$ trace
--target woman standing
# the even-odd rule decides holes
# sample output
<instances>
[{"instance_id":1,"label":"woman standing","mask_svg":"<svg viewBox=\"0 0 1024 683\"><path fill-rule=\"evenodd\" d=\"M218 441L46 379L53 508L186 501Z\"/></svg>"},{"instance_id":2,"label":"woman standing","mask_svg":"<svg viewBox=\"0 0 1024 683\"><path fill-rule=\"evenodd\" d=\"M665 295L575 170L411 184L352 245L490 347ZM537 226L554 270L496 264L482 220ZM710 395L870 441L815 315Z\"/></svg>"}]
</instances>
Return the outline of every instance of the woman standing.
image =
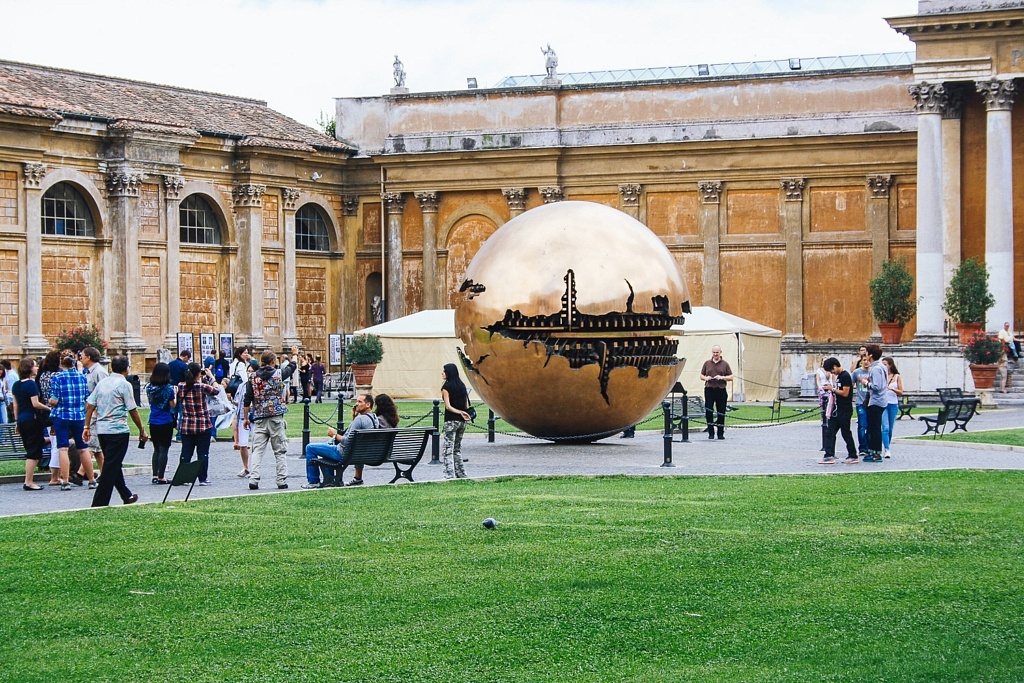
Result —
<instances>
[{"instance_id":1,"label":"woman standing","mask_svg":"<svg viewBox=\"0 0 1024 683\"><path fill-rule=\"evenodd\" d=\"M236 474L240 478L246 478L250 473L248 468L249 454L249 446L254 428L254 423L250 423L249 428L245 429L245 417L244 398L247 390L249 379L259 366L257 361L253 358L247 366L246 379L238 388L234 397L234 402L236 407L233 422L233 433L235 444L235 450L239 451L243 468Z\"/></svg>"},{"instance_id":2,"label":"woman standing","mask_svg":"<svg viewBox=\"0 0 1024 683\"><path fill-rule=\"evenodd\" d=\"M903 394L903 388L902 379L891 357L884 357L882 361L889 374L886 393L887 403L886 410L883 416L883 429L882 434L883 438L884 458L891 458L890 445L898 411L900 398Z\"/></svg>"},{"instance_id":3,"label":"woman standing","mask_svg":"<svg viewBox=\"0 0 1024 683\"><path fill-rule=\"evenodd\" d=\"M42 457L44 440L44 428L35 411L40 410L48 413L50 409L40 402L38 387L34 379L37 371L37 364L34 358L26 357L20 361L18 369L19 380L12 386L12 393L18 432L21 436L26 450L25 479L22 490L29 491L43 490L33 482L35 470Z\"/></svg>"},{"instance_id":4,"label":"woman standing","mask_svg":"<svg viewBox=\"0 0 1024 683\"><path fill-rule=\"evenodd\" d=\"M299 356L299 377L302 394L302 398L306 399L310 397L310 390L312 362L312 354L303 354Z\"/></svg>"},{"instance_id":5,"label":"woman standing","mask_svg":"<svg viewBox=\"0 0 1024 683\"><path fill-rule=\"evenodd\" d=\"M170 383L170 372L168 363L157 363L154 367L146 391L150 407L149 423L152 442L154 450L152 460L152 484L168 484L165 475L169 451L173 437L174 421L172 411L176 404L174 387Z\"/></svg>"},{"instance_id":6,"label":"woman standing","mask_svg":"<svg viewBox=\"0 0 1024 683\"><path fill-rule=\"evenodd\" d=\"M50 386L53 378L60 370L60 351L52 350L46 354L39 370L36 380L39 390L40 401L47 407L50 396ZM44 429L44 440L49 437L50 456L48 461L51 477L48 486L59 486L59 452L57 448L55 435L52 429L52 421L48 418L42 422Z\"/></svg>"},{"instance_id":7,"label":"woman standing","mask_svg":"<svg viewBox=\"0 0 1024 683\"><path fill-rule=\"evenodd\" d=\"M188 365L185 381L178 385L178 399L180 419L179 431L182 445L180 464L186 464L191 461L194 451L202 465L199 474L199 486L208 486L212 483L208 479L209 456L212 423L206 400L207 396L217 395L221 390L220 386L215 384L204 384L200 380L205 371L198 363L193 362ZM212 381L212 372L205 370L207 377Z\"/></svg>"},{"instance_id":8,"label":"woman standing","mask_svg":"<svg viewBox=\"0 0 1024 683\"><path fill-rule=\"evenodd\" d=\"M467 411L469 407L468 391L461 379L456 364L445 364L443 371L444 382L441 393L445 408L444 427L443 425L444 441L442 452L445 478L466 478L461 453L461 443L466 427L466 423L470 418Z\"/></svg>"},{"instance_id":9,"label":"woman standing","mask_svg":"<svg viewBox=\"0 0 1024 683\"><path fill-rule=\"evenodd\" d=\"M324 378L326 373L326 368L322 361L322 356L316 356L315 361L312 366L311 373L314 387L315 399L315 403L322 403L322 398L324 382Z\"/></svg>"}]
</instances>

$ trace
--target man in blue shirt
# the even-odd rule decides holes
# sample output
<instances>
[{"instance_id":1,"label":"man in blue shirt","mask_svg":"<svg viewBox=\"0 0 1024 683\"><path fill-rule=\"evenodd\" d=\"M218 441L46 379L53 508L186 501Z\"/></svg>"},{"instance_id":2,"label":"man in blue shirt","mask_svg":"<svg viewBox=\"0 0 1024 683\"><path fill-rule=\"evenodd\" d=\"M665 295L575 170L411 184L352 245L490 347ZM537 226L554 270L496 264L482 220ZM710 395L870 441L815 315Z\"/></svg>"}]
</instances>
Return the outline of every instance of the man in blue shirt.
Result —
<instances>
[{"instance_id":1,"label":"man in blue shirt","mask_svg":"<svg viewBox=\"0 0 1024 683\"><path fill-rule=\"evenodd\" d=\"M85 400L88 395L87 378L76 370L75 361L71 356L65 356L61 361L61 371L52 380L50 390L51 417L57 441L59 457L61 490L72 490L69 482L70 470L70 462L68 454L70 439L73 438L81 456L81 465L85 476L89 481L89 488L96 488L95 476L92 461L92 456L83 435L85 423Z\"/></svg>"}]
</instances>

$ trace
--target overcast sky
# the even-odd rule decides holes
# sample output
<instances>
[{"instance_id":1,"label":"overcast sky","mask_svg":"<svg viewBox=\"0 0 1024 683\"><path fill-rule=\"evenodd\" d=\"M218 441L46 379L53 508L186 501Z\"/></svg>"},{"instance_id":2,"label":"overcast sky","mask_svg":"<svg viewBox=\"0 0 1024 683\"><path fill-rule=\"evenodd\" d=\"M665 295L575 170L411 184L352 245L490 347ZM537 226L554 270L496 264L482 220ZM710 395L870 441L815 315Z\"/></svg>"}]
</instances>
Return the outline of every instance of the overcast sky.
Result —
<instances>
[{"instance_id":1,"label":"overcast sky","mask_svg":"<svg viewBox=\"0 0 1024 683\"><path fill-rule=\"evenodd\" d=\"M917 0L565 0L177 0L173 2L96 0L0 0L0 58L255 98L304 123L314 126L320 111L333 115L333 98L382 95L393 86L392 65L396 53L404 63L410 92L465 89L467 77L476 77L481 87L490 87L506 76L544 73L542 47L549 42L559 57L559 73L914 50L911 42L888 27L883 18L916 14Z\"/></svg>"}]
</instances>

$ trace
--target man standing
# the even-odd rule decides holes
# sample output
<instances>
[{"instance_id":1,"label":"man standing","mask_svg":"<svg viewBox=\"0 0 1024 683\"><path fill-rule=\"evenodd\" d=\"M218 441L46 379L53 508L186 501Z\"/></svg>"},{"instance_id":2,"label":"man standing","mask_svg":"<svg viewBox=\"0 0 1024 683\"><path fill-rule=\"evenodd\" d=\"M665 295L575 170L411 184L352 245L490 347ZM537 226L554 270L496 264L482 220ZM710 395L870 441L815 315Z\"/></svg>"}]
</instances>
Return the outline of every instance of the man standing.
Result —
<instances>
[{"instance_id":1,"label":"man standing","mask_svg":"<svg viewBox=\"0 0 1024 683\"><path fill-rule=\"evenodd\" d=\"M100 362L101 355L95 347L87 347L83 350L81 360L87 381L87 393L91 394L102 380L108 376L108 372ZM104 462L104 455L102 447L96 436L95 423L86 422L86 426L91 435L88 439L88 445L96 461L96 469L102 473Z\"/></svg>"},{"instance_id":2,"label":"man standing","mask_svg":"<svg viewBox=\"0 0 1024 683\"><path fill-rule=\"evenodd\" d=\"M284 416L287 410L284 394L286 383L297 367L295 361L289 361L281 370L276 369L277 355L269 349L261 355L261 366L251 377L247 385L243 405L247 413L242 428L247 429L254 424L249 469L249 489L254 490L259 488L263 455L269 442L274 453L276 464L276 481L279 489L287 489L287 447L286 424ZM292 346L292 357L297 355L299 348Z\"/></svg>"},{"instance_id":3,"label":"man standing","mask_svg":"<svg viewBox=\"0 0 1024 683\"><path fill-rule=\"evenodd\" d=\"M138 500L138 495L131 492L125 482L122 466L130 440L130 431L127 420L129 414L139 431L140 439L143 443L149 438L138 413L133 390L126 378L129 367L128 357L118 356L111 360L112 373L100 381L86 400L86 425L92 424L91 420L95 418L96 435L106 456L106 466L95 493L91 507L109 506L112 491L116 488L124 504L132 504ZM86 426L84 436L89 438L91 428Z\"/></svg>"},{"instance_id":4,"label":"man standing","mask_svg":"<svg viewBox=\"0 0 1024 683\"><path fill-rule=\"evenodd\" d=\"M328 428L327 435L332 438L332 443L322 444L308 444L305 451L307 475L307 483L301 487L307 489L320 488L320 467L313 461L318 457L329 460L342 461L346 453L351 446L353 435L356 431L371 429L376 429L380 426L376 415L372 412L374 401L372 394L360 394L356 396L354 408L354 419L341 438L336 429ZM354 479L345 485L350 486L362 484L362 465L356 465Z\"/></svg>"},{"instance_id":5,"label":"man standing","mask_svg":"<svg viewBox=\"0 0 1024 683\"><path fill-rule=\"evenodd\" d=\"M853 372L851 377L855 388L855 404L858 420L858 450L860 454L864 454L868 451L867 410L866 404L868 397L866 383L870 376L869 368L871 362L865 349L863 355L859 357L859 366Z\"/></svg>"},{"instance_id":6,"label":"man standing","mask_svg":"<svg viewBox=\"0 0 1024 683\"><path fill-rule=\"evenodd\" d=\"M871 363L868 377L861 380L867 388L869 396L867 410L868 432L868 454L862 458L862 462L882 462L882 419L888 403L886 392L888 383L888 373L884 365L881 361L882 349L878 344L870 344L866 346Z\"/></svg>"},{"instance_id":7,"label":"man standing","mask_svg":"<svg viewBox=\"0 0 1024 683\"><path fill-rule=\"evenodd\" d=\"M91 454L83 437L85 413L85 401L88 395L86 378L76 368L75 359L71 356L65 356L61 361L61 370L51 381L49 405L53 408L51 415L53 430L56 436L59 455L61 490L71 490L70 477L69 442L73 439L80 454L81 465L89 482L89 488L96 488Z\"/></svg>"},{"instance_id":8,"label":"man standing","mask_svg":"<svg viewBox=\"0 0 1024 683\"><path fill-rule=\"evenodd\" d=\"M852 379L850 374L843 369L838 359L831 357L824 361L823 367L830 375L831 381L827 383L826 391L832 395L833 400L829 402L829 412L824 457L819 462L823 464L835 464L835 444L837 431L841 433L847 448L847 455L846 464L852 464L857 462L857 454L850 426L852 415Z\"/></svg>"},{"instance_id":9,"label":"man standing","mask_svg":"<svg viewBox=\"0 0 1024 683\"><path fill-rule=\"evenodd\" d=\"M724 440L724 426L728 395L725 382L732 382L733 376L729 364L723 360L720 346L714 345L711 351L712 355L711 359L705 362L701 370L700 379L706 383L704 391L707 428L709 439L714 439L713 419L717 426L717 439Z\"/></svg>"}]
</instances>

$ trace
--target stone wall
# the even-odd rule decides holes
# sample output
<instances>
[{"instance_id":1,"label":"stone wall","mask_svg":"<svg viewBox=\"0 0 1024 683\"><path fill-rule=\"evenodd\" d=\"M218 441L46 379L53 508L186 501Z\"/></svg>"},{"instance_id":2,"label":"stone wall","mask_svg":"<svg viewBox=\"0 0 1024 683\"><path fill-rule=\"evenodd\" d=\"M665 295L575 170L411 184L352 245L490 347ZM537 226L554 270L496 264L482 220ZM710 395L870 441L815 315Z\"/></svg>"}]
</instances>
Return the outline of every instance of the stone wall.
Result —
<instances>
[{"instance_id":1,"label":"stone wall","mask_svg":"<svg viewBox=\"0 0 1024 683\"><path fill-rule=\"evenodd\" d=\"M219 306L219 292L217 284L217 262L188 260L180 262L181 287L180 285L181 298L180 331L198 333L215 331L221 328L221 321L218 316Z\"/></svg>"},{"instance_id":2,"label":"stone wall","mask_svg":"<svg viewBox=\"0 0 1024 683\"><path fill-rule=\"evenodd\" d=\"M64 330L94 322L90 314L91 308L91 259L86 256L58 255L43 254L42 259L42 289L44 293L42 300L42 334L51 340Z\"/></svg>"},{"instance_id":3,"label":"stone wall","mask_svg":"<svg viewBox=\"0 0 1024 683\"><path fill-rule=\"evenodd\" d=\"M0 346L6 345L9 340L17 340L19 328L19 255L17 251L3 249L0 253Z\"/></svg>"}]
</instances>

